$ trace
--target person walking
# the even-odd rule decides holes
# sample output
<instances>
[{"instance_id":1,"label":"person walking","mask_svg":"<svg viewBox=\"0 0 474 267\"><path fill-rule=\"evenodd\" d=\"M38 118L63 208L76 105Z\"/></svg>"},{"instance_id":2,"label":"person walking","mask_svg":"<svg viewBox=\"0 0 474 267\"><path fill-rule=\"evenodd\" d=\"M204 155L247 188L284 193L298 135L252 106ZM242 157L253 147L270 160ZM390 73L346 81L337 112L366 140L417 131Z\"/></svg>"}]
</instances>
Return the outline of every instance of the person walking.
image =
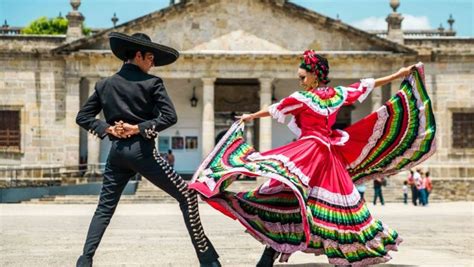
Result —
<instances>
[{"instance_id":1,"label":"person walking","mask_svg":"<svg viewBox=\"0 0 474 267\"><path fill-rule=\"evenodd\" d=\"M365 201L364 195L366 190L366 185L364 184L360 184L356 186L357 190L359 193L361 198Z\"/></svg>"},{"instance_id":2,"label":"person walking","mask_svg":"<svg viewBox=\"0 0 474 267\"><path fill-rule=\"evenodd\" d=\"M409 182L405 181L404 180L402 189L403 193L403 200L404 204L407 204L408 198L408 183Z\"/></svg>"},{"instance_id":3,"label":"person walking","mask_svg":"<svg viewBox=\"0 0 474 267\"><path fill-rule=\"evenodd\" d=\"M419 199L419 203L423 206L427 205L426 204L426 188L423 177L424 175L421 168L417 168L414 174L415 184L418 193Z\"/></svg>"},{"instance_id":4,"label":"person walking","mask_svg":"<svg viewBox=\"0 0 474 267\"><path fill-rule=\"evenodd\" d=\"M410 188L412 195L412 204L415 206L417 206L419 197L419 193L417 188L416 185L415 178L418 179L419 179L419 174L415 171L417 170L410 170L410 175L408 179L408 184L410 187Z\"/></svg>"},{"instance_id":5,"label":"person walking","mask_svg":"<svg viewBox=\"0 0 474 267\"><path fill-rule=\"evenodd\" d=\"M430 173L428 170L425 174L424 178L424 182L426 191L426 204L430 203L429 202L429 197L431 193L433 188L432 181L430 177Z\"/></svg>"},{"instance_id":6,"label":"person walking","mask_svg":"<svg viewBox=\"0 0 474 267\"><path fill-rule=\"evenodd\" d=\"M377 199L381 199L380 200L381 205L384 205L384 200L382 191L382 187L384 183L384 178L382 177L376 177L378 178L374 179L373 185L374 189L374 197L373 204L376 205L377 201Z\"/></svg>"},{"instance_id":7,"label":"person walking","mask_svg":"<svg viewBox=\"0 0 474 267\"><path fill-rule=\"evenodd\" d=\"M168 154L166 156L167 161L169 165L173 168L174 168L175 161L175 157L173 153L172 154L172 150L168 150Z\"/></svg>"}]
</instances>

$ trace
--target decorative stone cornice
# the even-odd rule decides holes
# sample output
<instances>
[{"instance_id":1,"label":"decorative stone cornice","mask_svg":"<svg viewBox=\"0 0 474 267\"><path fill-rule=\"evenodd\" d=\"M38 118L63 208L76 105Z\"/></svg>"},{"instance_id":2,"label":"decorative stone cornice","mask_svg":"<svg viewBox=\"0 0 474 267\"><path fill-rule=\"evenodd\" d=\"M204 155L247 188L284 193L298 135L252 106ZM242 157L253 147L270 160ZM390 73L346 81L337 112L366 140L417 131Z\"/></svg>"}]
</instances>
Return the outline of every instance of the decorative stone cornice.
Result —
<instances>
[{"instance_id":1,"label":"decorative stone cornice","mask_svg":"<svg viewBox=\"0 0 474 267\"><path fill-rule=\"evenodd\" d=\"M369 42L382 48L386 48L387 51L391 51L399 53L407 53L416 54L416 52L410 48L401 44L382 38L344 23L339 20L333 19L320 14L287 1L271 0L257 0L272 6L276 9L287 14L292 17L296 17L304 19L311 23L315 23L326 26L329 30L337 31L364 38ZM106 39L108 34L112 31L125 31L136 26L145 24L152 20L161 20L169 15L179 13L185 14L190 12L195 8L202 8L202 6L219 2L215 0L184 0L178 3L128 22L120 25L115 28L110 28L102 31L92 36L83 38L66 44L55 49L54 52L67 52L87 48L88 44L93 44L102 40Z\"/></svg>"}]
</instances>

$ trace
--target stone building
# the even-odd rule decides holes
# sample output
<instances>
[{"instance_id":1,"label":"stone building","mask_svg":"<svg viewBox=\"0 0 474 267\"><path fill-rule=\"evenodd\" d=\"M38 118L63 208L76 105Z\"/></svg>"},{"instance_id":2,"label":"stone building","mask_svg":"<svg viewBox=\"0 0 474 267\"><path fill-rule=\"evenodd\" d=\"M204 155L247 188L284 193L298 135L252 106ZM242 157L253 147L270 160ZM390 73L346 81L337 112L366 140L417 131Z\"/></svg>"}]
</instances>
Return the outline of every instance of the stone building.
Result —
<instances>
[{"instance_id":1,"label":"stone building","mask_svg":"<svg viewBox=\"0 0 474 267\"><path fill-rule=\"evenodd\" d=\"M387 16L388 30L381 32L370 32L357 29L345 23L283 0L194 0L172 1L168 7L111 28L99 31L89 36L82 36L81 23L84 19L79 10L80 0L71 0L72 10L67 16L71 25L65 36L40 36L22 35L3 27L0 39L0 165L16 166L97 164L105 161L110 143L106 140L100 141L79 128L75 123L76 113L94 89L95 82L116 72L122 63L112 55L108 45L108 34L114 30L126 33L145 32L155 41L174 47L182 53L176 64L152 69L152 73L163 78L169 94L175 103L179 117L178 123L160 134L157 145L162 153L171 148L176 156L176 169L183 173L192 173L202 159L212 148L216 140L229 125L236 113L256 111L298 90L297 69L301 52L309 48L319 51L330 60L332 85L347 85L365 77L379 77L392 73L403 66L421 61L425 63L427 87L434 104L437 122L437 153L423 165L429 167L434 177L464 179L474 175L474 37L457 37L452 27L454 20L450 19L450 30L440 29L431 31L403 32L400 26L404 16L396 12L398 1L390 1L393 12ZM288 143L294 138L285 126L266 118L249 125L247 136L261 151ZM342 110L337 121L338 127L343 127L360 119L378 107L398 89L400 80L375 91L365 102Z\"/></svg>"}]
</instances>

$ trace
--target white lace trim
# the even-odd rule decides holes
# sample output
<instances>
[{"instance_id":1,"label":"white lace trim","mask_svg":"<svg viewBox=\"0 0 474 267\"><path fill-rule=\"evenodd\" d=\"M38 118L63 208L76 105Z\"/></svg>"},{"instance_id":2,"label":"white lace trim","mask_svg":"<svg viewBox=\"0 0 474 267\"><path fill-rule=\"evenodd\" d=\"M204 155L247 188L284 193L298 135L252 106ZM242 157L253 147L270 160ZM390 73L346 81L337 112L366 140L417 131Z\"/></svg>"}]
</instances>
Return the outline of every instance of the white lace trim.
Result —
<instances>
[{"instance_id":1,"label":"white lace trim","mask_svg":"<svg viewBox=\"0 0 474 267\"><path fill-rule=\"evenodd\" d=\"M320 199L324 201L335 205L344 206L353 206L357 204L360 200L360 195L357 190L355 186L353 186L352 192L348 195L344 195L337 193L332 192L324 188L320 187L313 187L310 192L309 196L315 198Z\"/></svg>"},{"instance_id":2,"label":"white lace trim","mask_svg":"<svg viewBox=\"0 0 474 267\"><path fill-rule=\"evenodd\" d=\"M335 205L344 206L352 206L357 204L360 200L360 196L354 185L352 191L349 195L343 195L338 193L334 193L327 190L321 187L312 187L309 195ZM289 171L299 177L299 178L304 185L308 186L309 181L309 177L304 174L290 159L282 155L271 155L263 156L257 152L249 155L248 159L254 161L258 160L273 159L283 162L284 166L289 169ZM267 193L273 189L265 188L262 185L261 190L263 189L262 193L266 192ZM277 187L275 192L278 192L283 188ZM269 181L267 181L266 185L268 188Z\"/></svg>"},{"instance_id":3,"label":"white lace trim","mask_svg":"<svg viewBox=\"0 0 474 267\"><path fill-rule=\"evenodd\" d=\"M260 153L256 152L248 156L248 159L253 161L260 160L272 159L277 160L283 163L283 164L291 173L296 175L305 186L308 186L308 183L310 178L301 171L288 157L281 155L272 155L262 156Z\"/></svg>"},{"instance_id":4,"label":"white lace trim","mask_svg":"<svg viewBox=\"0 0 474 267\"><path fill-rule=\"evenodd\" d=\"M415 152L419 150L420 144L423 139L424 134L426 125L426 119L424 115L424 103L420 100L420 96L416 90L412 90L414 95L417 100L417 108L420 110L419 115L419 120L420 124L418 130L418 135L413 143L410 148L406 150L403 154L393 159L390 164L386 166L383 170L378 172L397 172L396 166L403 160L412 157ZM406 78L414 89L416 85L412 74ZM404 94L403 100L405 106L409 106L409 102L408 97ZM401 139L403 140L408 132L405 131ZM399 143L394 149L395 151L398 147L403 144ZM378 161L373 163L374 165L379 163L382 159ZM408 124L412 123L409 120Z\"/></svg>"},{"instance_id":5,"label":"white lace trim","mask_svg":"<svg viewBox=\"0 0 474 267\"><path fill-rule=\"evenodd\" d=\"M322 107L316 104L312 101L312 99L306 97L298 92L293 93L290 97L294 98L300 102L306 104L310 109L319 114L326 116L332 114L337 111L338 111L340 107L344 104L345 100L347 97L347 92L344 90L342 90L342 100L340 104L336 106L330 107ZM336 88L333 89L337 92L337 91Z\"/></svg>"},{"instance_id":6,"label":"white lace trim","mask_svg":"<svg viewBox=\"0 0 474 267\"><path fill-rule=\"evenodd\" d=\"M370 137L366 145L365 145L357 159L350 164L350 168L353 168L360 164L366 157L370 151L376 144L377 142L380 138L382 136L384 127L389 116L386 106L382 106L376 111L377 113L377 120L373 129L372 135Z\"/></svg>"},{"instance_id":7,"label":"white lace trim","mask_svg":"<svg viewBox=\"0 0 474 267\"><path fill-rule=\"evenodd\" d=\"M341 139L341 140L333 144L335 145L342 146L348 141L350 136L349 135L347 132L342 130L337 129L334 131L340 132L342 134Z\"/></svg>"},{"instance_id":8,"label":"white lace trim","mask_svg":"<svg viewBox=\"0 0 474 267\"><path fill-rule=\"evenodd\" d=\"M297 104L289 106L286 107L279 111L277 107L281 104L281 100L280 103L272 104L274 105L269 106L268 110L271 116L275 119L280 123L284 123L285 117L288 113L303 106L303 104Z\"/></svg>"},{"instance_id":9,"label":"white lace trim","mask_svg":"<svg viewBox=\"0 0 474 267\"><path fill-rule=\"evenodd\" d=\"M358 89L360 91L362 91L364 87L366 87L366 91L361 95L359 96L357 100L361 103L365 100L370 93L371 93L375 86L375 80L372 78L368 78L366 79L361 79L361 82Z\"/></svg>"},{"instance_id":10,"label":"white lace trim","mask_svg":"<svg viewBox=\"0 0 474 267\"><path fill-rule=\"evenodd\" d=\"M277 119L278 122L283 123L285 118L285 116L282 112L278 110L278 106L281 102L281 101L278 103L273 104L268 107L268 110L271 116L275 119Z\"/></svg>"},{"instance_id":11,"label":"white lace trim","mask_svg":"<svg viewBox=\"0 0 474 267\"><path fill-rule=\"evenodd\" d=\"M370 175L359 180L356 182L359 184L366 180L372 179L379 176L384 176L396 173L399 171L396 167L403 160L412 157L415 152L419 150L422 141L426 133L426 118L424 114L425 104L421 99L419 94L417 90L413 90L413 94L415 95L417 108L420 110L419 116L419 120L420 124L418 130L418 135L411 147L403 154L397 157L385 168L376 174ZM424 161L430 157L434 153L436 149L436 143L434 139L432 145L431 143L430 151L417 161L411 162L404 167L404 169L408 169ZM406 78L410 83L413 88L416 88L415 80L412 74ZM423 68L423 64L418 62L417 67L419 68ZM406 95L403 101L408 102ZM404 104L408 105L407 103Z\"/></svg>"},{"instance_id":12,"label":"white lace trim","mask_svg":"<svg viewBox=\"0 0 474 267\"><path fill-rule=\"evenodd\" d=\"M420 111L418 116L420 124L418 128L418 134L415 140L410 149L409 149L403 154L394 159L390 165L388 165L386 169L390 169L396 167L402 160L407 158L411 158L415 152L419 150L421 143L424 138L426 134L426 119L424 109L425 111L425 105L420 96L418 91L416 89L412 91L417 101L417 107ZM412 88L416 88L415 80L412 73L407 79L408 79L412 87ZM426 159L426 157L423 157L418 161L410 165L415 165ZM423 64L418 63L417 66L419 68L423 68ZM433 145L430 149L434 149ZM432 153L427 153L430 154Z\"/></svg>"},{"instance_id":13,"label":"white lace trim","mask_svg":"<svg viewBox=\"0 0 474 267\"><path fill-rule=\"evenodd\" d=\"M203 170L206 171L205 169L208 165L209 163L215 155L224 144L231 134L235 132L237 128L244 128L244 123L240 123L236 121L221 139L211 152L200 165L194 174L191 180L191 182L200 181L205 178L201 177L200 179L201 173Z\"/></svg>"},{"instance_id":14,"label":"white lace trim","mask_svg":"<svg viewBox=\"0 0 474 267\"><path fill-rule=\"evenodd\" d=\"M324 239L319 236L311 235L311 239L314 241L322 241L325 249L330 248L339 249L343 251L343 253L348 253L359 250L363 250L365 251L377 248L381 245L384 237L391 236L389 229L383 222L382 224L383 230L378 232L375 237L371 240L367 242L363 243L358 242L350 244L341 244L333 240L328 239ZM332 258L328 260L330 264L340 265L361 266L366 266L381 263L387 262L392 258L388 254L372 258L366 258L356 262L350 262L345 258ZM384 247L387 251L397 251L397 247L403 240L398 236L395 240L395 245L385 245ZM314 253L317 255L325 254L324 249L316 249L309 248L303 252L310 253ZM371 227L376 221L372 219L369 224ZM338 232L345 232L338 229L334 229ZM360 234L363 230L359 232L354 232L354 234ZM324 224L323 227L327 227Z\"/></svg>"},{"instance_id":15,"label":"white lace trim","mask_svg":"<svg viewBox=\"0 0 474 267\"><path fill-rule=\"evenodd\" d=\"M283 191L287 191L292 192L292 190L288 187L286 187L283 183L277 186L269 187L271 181L270 179L265 182L262 185L259 189L259 193L262 194L273 194L278 193Z\"/></svg>"},{"instance_id":16,"label":"white lace trim","mask_svg":"<svg viewBox=\"0 0 474 267\"><path fill-rule=\"evenodd\" d=\"M294 116L293 115L290 121L287 125L291 132L293 132L297 137L298 139L301 135L301 130L298 126L296 122L296 120Z\"/></svg>"}]
</instances>

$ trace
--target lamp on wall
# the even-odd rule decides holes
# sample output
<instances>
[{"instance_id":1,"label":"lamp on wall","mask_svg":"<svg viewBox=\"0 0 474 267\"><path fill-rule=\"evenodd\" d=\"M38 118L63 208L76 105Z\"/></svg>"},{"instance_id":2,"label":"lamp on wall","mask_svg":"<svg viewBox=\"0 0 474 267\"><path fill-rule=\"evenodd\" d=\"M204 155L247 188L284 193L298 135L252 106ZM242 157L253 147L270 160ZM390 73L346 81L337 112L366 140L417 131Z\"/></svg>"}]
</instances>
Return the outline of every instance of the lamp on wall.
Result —
<instances>
[{"instance_id":1,"label":"lamp on wall","mask_svg":"<svg viewBox=\"0 0 474 267\"><path fill-rule=\"evenodd\" d=\"M276 97L275 96L275 85L272 85L272 89L271 100L272 104L276 103L278 101Z\"/></svg>"},{"instance_id":2,"label":"lamp on wall","mask_svg":"<svg viewBox=\"0 0 474 267\"><path fill-rule=\"evenodd\" d=\"M195 85L193 88L193 92L191 100L190 98L191 107L196 107L197 105L198 100L195 95Z\"/></svg>"}]
</instances>

